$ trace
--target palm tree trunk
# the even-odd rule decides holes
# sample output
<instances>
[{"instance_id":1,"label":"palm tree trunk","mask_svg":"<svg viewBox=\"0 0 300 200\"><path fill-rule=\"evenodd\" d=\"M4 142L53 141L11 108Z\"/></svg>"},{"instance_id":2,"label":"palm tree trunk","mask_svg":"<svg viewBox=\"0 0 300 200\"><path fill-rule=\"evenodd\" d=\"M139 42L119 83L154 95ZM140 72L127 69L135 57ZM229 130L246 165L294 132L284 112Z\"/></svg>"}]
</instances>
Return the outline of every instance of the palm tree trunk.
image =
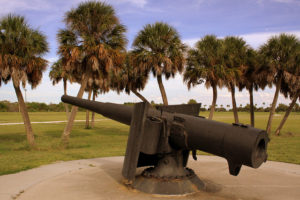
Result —
<instances>
[{"instance_id":1,"label":"palm tree trunk","mask_svg":"<svg viewBox=\"0 0 300 200\"><path fill-rule=\"evenodd\" d=\"M163 102L164 105L168 105L168 102L165 90L163 84L161 75L158 75L157 78L158 83L160 91L162 96Z\"/></svg>"},{"instance_id":2,"label":"palm tree trunk","mask_svg":"<svg viewBox=\"0 0 300 200\"><path fill-rule=\"evenodd\" d=\"M67 95L67 80L65 79L63 79L64 93L64 95ZM64 103L66 114L68 120L69 117L69 109L68 104Z\"/></svg>"},{"instance_id":3,"label":"palm tree trunk","mask_svg":"<svg viewBox=\"0 0 300 200\"><path fill-rule=\"evenodd\" d=\"M148 101L148 100L137 91L135 90L131 90L132 92L144 102L150 103Z\"/></svg>"},{"instance_id":4,"label":"palm tree trunk","mask_svg":"<svg viewBox=\"0 0 300 200\"><path fill-rule=\"evenodd\" d=\"M26 106L24 102L24 100L20 89L19 86L15 86L15 84L14 83L14 87L18 101L19 105L19 108L23 119L26 132L27 138L28 143L31 148L35 148L34 134L32 129L30 120Z\"/></svg>"},{"instance_id":5,"label":"palm tree trunk","mask_svg":"<svg viewBox=\"0 0 300 200\"><path fill-rule=\"evenodd\" d=\"M235 94L235 86L232 84L230 84L230 88L231 92L232 100L233 111L235 123L239 123L238 114L236 105Z\"/></svg>"},{"instance_id":6,"label":"palm tree trunk","mask_svg":"<svg viewBox=\"0 0 300 200\"><path fill-rule=\"evenodd\" d=\"M89 111L87 108L86 113L86 121L85 128L88 129L89 127ZM91 95L92 91L93 90L89 89L88 96L88 100L90 100L91 99Z\"/></svg>"},{"instance_id":7,"label":"palm tree trunk","mask_svg":"<svg viewBox=\"0 0 300 200\"><path fill-rule=\"evenodd\" d=\"M65 148L68 145L70 133L71 133L72 128L76 115L78 108L79 107L73 106L72 107L71 112L69 118L69 119L65 127L64 131L62 135L62 141L61 141ZM83 95L87 84L88 79L87 75L86 77L84 77L81 83L81 85L79 91L77 95L78 98L82 98Z\"/></svg>"},{"instance_id":8,"label":"palm tree trunk","mask_svg":"<svg viewBox=\"0 0 300 200\"><path fill-rule=\"evenodd\" d=\"M269 117L266 129L266 131L269 135L271 131L271 127L273 118L275 112L275 108L277 103L278 98L281 85L281 78L277 81L276 85L276 89L273 100L272 105L270 111Z\"/></svg>"},{"instance_id":9,"label":"palm tree trunk","mask_svg":"<svg viewBox=\"0 0 300 200\"><path fill-rule=\"evenodd\" d=\"M95 118L95 112L92 112L91 126L91 128L94 128ZM95 101L96 94L94 90L93 91L93 95L92 100Z\"/></svg>"},{"instance_id":10,"label":"palm tree trunk","mask_svg":"<svg viewBox=\"0 0 300 200\"><path fill-rule=\"evenodd\" d=\"M213 114L215 110L215 107L217 99L217 87L214 83L214 85L212 85L213 91L213 99L212 104L210 110L209 119L212 119L213 118Z\"/></svg>"},{"instance_id":11,"label":"palm tree trunk","mask_svg":"<svg viewBox=\"0 0 300 200\"><path fill-rule=\"evenodd\" d=\"M295 104L298 98L299 98L300 92L298 92L297 96L296 94L292 101L289 107L284 116L284 117L281 122L278 128L276 129L275 134L275 135L279 136L281 130L287 119Z\"/></svg>"},{"instance_id":12,"label":"palm tree trunk","mask_svg":"<svg viewBox=\"0 0 300 200\"><path fill-rule=\"evenodd\" d=\"M251 125L253 128L255 124L254 115L254 108L253 93L253 85L251 85L249 89L250 103L250 117Z\"/></svg>"}]
</instances>

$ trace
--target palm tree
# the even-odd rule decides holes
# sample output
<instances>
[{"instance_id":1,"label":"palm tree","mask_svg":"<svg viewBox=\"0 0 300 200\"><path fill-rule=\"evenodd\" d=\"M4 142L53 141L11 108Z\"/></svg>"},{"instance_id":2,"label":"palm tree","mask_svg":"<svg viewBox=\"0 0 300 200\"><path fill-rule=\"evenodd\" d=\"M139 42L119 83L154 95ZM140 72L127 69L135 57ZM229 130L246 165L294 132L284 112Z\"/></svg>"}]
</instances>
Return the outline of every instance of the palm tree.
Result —
<instances>
[{"instance_id":1,"label":"palm tree","mask_svg":"<svg viewBox=\"0 0 300 200\"><path fill-rule=\"evenodd\" d=\"M284 80L284 72L295 66L297 61L297 54L299 46L299 40L293 35L282 34L278 36L274 36L268 40L268 42L260 47L260 52L263 57L265 66L264 67L268 69L269 73L265 78L270 76L271 81L275 84L276 88L273 100L271 106L268 122L266 129L267 133L270 134L272 123L273 118L280 90Z\"/></svg>"},{"instance_id":2,"label":"palm tree","mask_svg":"<svg viewBox=\"0 0 300 200\"><path fill-rule=\"evenodd\" d=\"M126 59L123 66L116 75L112 78L111 85L112 89L116 90L119 94L123 89L129 96L131 91L132 92L144 102L149 102L139 91L143 90L145 87L148 80L148 75L147 71L140 70L138 66L133 66L132 57L132 53L128 52L126 56Z\"/></svg>"},{"instance_id":3,"label":"palm tree","mask_svg":"<svg viewBox=\"0 0 300 200\"><path fill-rule=\"evenodd\" d=\"M46 70L47 65L47 61L41 56L48 51L48 44L44 35L40 31L32 29L26 22L24 17L10 14L8 16L4 17L0 20L0 78L5 83L12 80L19 104L20 109L24 123L28 142L31 147L35 147L34 134L31 125L30 120L20 87L20 83L25 88L27 81L31 86L33 90L41 81L43 72Z\"/></svg>"},{"instance_id":4,"label":"palm tree","mask_svg":"<svg viewBox=\"0 0 300 200\"><path fill-rule=\"evenodd\" d=\"M182 43L179 36L178 32L174 28L167 24L162 22L158 22L152 25L150 24L146 25L143 30L139 32L133 43L133 60L134 66L138 66L141 71L145 71L147 72L152 71L153 75L157 78L157 80L162 97L164 105L168 105L168 101L162 80L162 75L165 75L167 81L170 77L174 77L179 70L180 74L183 71L185 59L184 58L184 52L186 48Z\"/></svg>"},{"instance_id":5,"label":"palm tree","mask_svg":"<svg viewBox=\"0 0 300 200\"><path fill-rule=\"evenodd\" d=\"M295 105L297 100L300 100L300 80L299 82L300 76L300 62L297 62L297 66L295 66L295 71L291 73L287 72L284 72L284 80L281 89L281 94L282 92L284 96L287 97L289 96L292 100L280 124L276 130L274 134L278 136L290 113ZM298 53L298 58L300 58L300 50Z\"/></svg>"},{"instance_id":6,"label":"palm tree","mask_svg":"<svg viewBox=\"0 0 300 200\"><path fill-rule=\"evenodd\" d=\"M262 85L262 81L260 84L259 82L257 76L258 78L258 72L260 67L259 56L257 52L253 49L248 47L247 51L246 58L246 63L241 69L242 73L240 81L237 83L240 91L244 88L245 88L249 91L250 103L250 117L251 125L253 128L255 124L254 117L254 105L253 94L253 90L257 91L260 85L263 89L265 85Z\"/></svg>"},{"instance_id":7,"label":"palm tree","mask_svg":"<svg viewBox=\"0 0 300 200\"><path fill-rule=\"evenodd\" d=\"M239 123L238 115L235 96L235 88L240 80L241 76L241 69L246 63L247 48L248 48L245 41L241 38L232 36L229 36L224 38L223 45L223 62L226 73L226 75L224 79L224 81L228 89L231 93L232 99L232 104L234 116L235 123Z\"/></svg>"},{"instance_id":8,"label":"palm tree","mask_svg":"<svg viewBox=\"0 0 300 200\"><path fill-rule=\"evenodd\" d=\"M213 35L207 35L196 43L195 48L188 51L187 66L184 73L184 80L187 84L189 90L193 86L200 84L205 81L205 86L208 88L212 87L213 91L213 98L212 103L210 109L209 119L213 119L213 114L215 110L217 98L217 86L222 87L223 85L222 77L224 76L224 69L222 66L222 44L221 40L217 39L217 37Z\"/></svg>"},{"instance_id":9,"label":"palm tree","mask_svg":"<svg viewBox=\"0 0 300 200\"><path fill-rule=\"evenodd\" d=\"M59 83L62 79L63 81L64 96L65 95L67 95L67 81L73 82L74 81L71 75L72 74L70 74L63 70L62 63L62 59L60 59L54 63L53 64L49 73L50 80L52 80L52 84L54 85ZM65 107L67 118L69 117L69 108L67 104L63 104L65 105Z\"/></svg>"},{"instance_id":10,"label":"palm tree","mask_svg":"<svg viewBox=\"0 0 300 200\"><path fill-rule=\"evenodd\" d=\"M90 128L89 121L89 111L87 108L86 113L86 121L85 128L88 129ZM88 93L88 100L91 100L92 92L92 88L88 86L87 86L85 91Z\"/></svg>"},{"instance_id":11,"label":"palm tree","mask_svg":"<svg viewBox=\"0 0 300 200\"><path fill-rule=\"evenodd\" d=\"M62 59L64 70L71 73L72 75L81 77L81 86L77 95L78 98L82 98L84 92L87 86L91 87L94 81L101 88L107 89L109 87L110 75L111 71L116 72L118 67L122 65L124 57L125 46L127 42L124 35L125 27L120 23L118 18L116 17L114 9L109 5L105 3L93 1L89 1L80 4L76 9L72 9L66 13L64 20L67 28L60 30L58 34L59 48L59 53ZM67 146L69 137L77 111L77 107L73 105L69 119L62 136L62 143Z\"/></svg>"},{"instance_id":12,"label":"palm tree","mask_svg":"<svg viewBox=\"0 0 300 200\"><path fill-rule=\"evenodd\" d=\"M98 95L98 94L102 93L103 94L109 91L109 86L107 85L102 85L100 89L99 81L100 80L94 77L93 77L93 83L90 85L88 84L85 91L88 93L88 100L91 100L91 97L94 98L92 100L95 101L95 99ZM89 110L86 110L86 122L85 127L86 129L93 128L94 126L95 113L93 112L92 111L91 127L90 125L89 114ZM92 96L93 94L93 97Z\"/></svg>"},{"instance_id":13,"label":"palm tree","mask_svg":"<svg viewBox=\"0 0 300 200\"><path fill-rule=\"evenodd\" d=\"M96 98L100 92L99 88L93 88L92 93L93 91L93 95L92 99L94 102ZM94 128L95 118L95 112L92 111L91 128Z\"/></svg>"}]
</instances>

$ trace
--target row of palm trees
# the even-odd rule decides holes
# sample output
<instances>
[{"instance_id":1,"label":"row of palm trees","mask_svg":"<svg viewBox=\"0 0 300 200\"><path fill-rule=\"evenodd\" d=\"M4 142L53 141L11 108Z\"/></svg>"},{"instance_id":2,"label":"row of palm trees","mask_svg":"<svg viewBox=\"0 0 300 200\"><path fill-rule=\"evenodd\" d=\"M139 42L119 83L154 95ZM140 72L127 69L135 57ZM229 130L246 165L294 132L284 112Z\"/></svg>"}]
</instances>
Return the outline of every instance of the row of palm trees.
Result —
<instances>
[{"instance_id":1,"label":"row of palm trees","mask_svg":"<svg viewBox=\"0 0 300 200\"><path fill-rule=\"evenodd\" d=\"M147 24L138 34L135 39L132 46L133 50L126 53L122 66L116 66L117 72L110 73L109 88L118 91L116 92L124 91L129 94L132 92L142 100L148 102L148 100L137 91L143 90L151 72L157 80L164 104L168 105L167 96L162 81L162 76L165 75L166 79L174 77L177 72L184 72L184 80L189 87L205 82L206 87L213 87L213 100L210 112L209 119L213 118L217 97L217 87L226 87L231 92L235 123L239 123L235 95L236 86L240 90L245 88L249 91L251 112L251 125L254 126L254 111L253 90L263 89L268 85L271 87L276 81L282 71L288 72L286 67L290 64L283 62L296 58L299 53L299 42L295 36L282 34L278 37L274 37L271 39L257 51L249 47L243 39L238 37L227 37L223 39L219 39L213 35L208 35L198 41L194 49L190 49L181 42L178 32L172 27L164 23ZM276 91L267 127L269 133L278 95ZM273 59L279 59L278 54L286 54L279 51L286 51L284 48L290 49L289 53L283 58L280 64L274 66ZM291 63L293 69L299 67L297 62ZM291 73L296 78L300 73ZM104 89L100 86L98 90ZM289 91L287 91L286 95L289 95Z\"/></svg>"},{"instance_id":2,"label":"row of palm trees","mask_svg":"<svg viewBox=\"0 0 300 200\"><path fill-rule=\"evenodd\" d=\"M299 70L300 66L299 59L299 48L300 42L295 36L291 35L282 34L279 36L274 36L265 44L260 47L257 51L248 46L244 40L238 37L227 37L220 39L213 35L207 35L196 43L195 48L188 51L187 62L187 67L184 74L184 80L187 84L188 88L205 82L206 87L212 87L213 91L213 99L210 111L209 119L212 119L215 108L217 97L217 88L227 87L231 94L235 123L239 123L235 97L235 87L241 90L245 88L249 91L250 101L251 125L254 126L254 113L253 90L263 89L267 86L271 86L275 83L276 89L270 112L267 128L267 132L270 133L273 116L278 98L279 90L286 96L290 96L296 101L299 96L299 86L297 80L299 77ZM296 103L293 101L293 105Z\"/></svg>"},{"instance_id":3,"label":"row of palm trees","mask_svg":"<svg viewBox=\"0 0 300 200\"><path fill-rule=\"evenodd\" d=\"M139 93L145 87L151 72L157 80L164 104L169 105L162 79L162 75L168 79L175 76L177 72L183 72L184 81L189 88L198 84L205 83L206 87L213 87L213 100L209 117L212 120L217 98L217 87L227 87L231 93L235 122L239 124L235 96L235 88L241 90L245 88L249 91L251 108L251 123L254 127L253 90L276 84L276 90L268 123L267 130L270 134L272 120L279 92L292 99L291 108L286 114L285 120L300 94L299 74L300 42L295 36L283 34L272 38L257 51L249 47L244 40L238 37L228 37L220 39L213 35L207 35L196 43L195 48L190 48L183 44L177 31L168 24L159 22L146 25L137 35L133 43L131 51L126 51L127 40L125 36L126 28L120 22L111 6L105 3L93 1L81 3L77 8L72 9L66 13L64 18L65 28L58 31L57 37L59 45L58 54L60 59L53 64L49 75L54 85L63 79L65 95L67 90L67 81L80 83L80 88L76 97L82 98L85 91L89 93L89 100L93 95L93 101L98 94L107 92L111 89L119 93L124 91L128 94L133 93L143 101L148 100ZM44 35L37 31L30 28L26 23L23 17L13 15L9 15L0 21L0 81L7 82L12 79L20 105L30 147L35 147L34 137L22 95L20 91L20 81L25 85L27 80L34 88L40 81L48 63L41 57L49 49ZM67 146L78 107L72 107L70 114L66 105L68 121L62 135L62 145Z\"/></svg>"}]
</instances>

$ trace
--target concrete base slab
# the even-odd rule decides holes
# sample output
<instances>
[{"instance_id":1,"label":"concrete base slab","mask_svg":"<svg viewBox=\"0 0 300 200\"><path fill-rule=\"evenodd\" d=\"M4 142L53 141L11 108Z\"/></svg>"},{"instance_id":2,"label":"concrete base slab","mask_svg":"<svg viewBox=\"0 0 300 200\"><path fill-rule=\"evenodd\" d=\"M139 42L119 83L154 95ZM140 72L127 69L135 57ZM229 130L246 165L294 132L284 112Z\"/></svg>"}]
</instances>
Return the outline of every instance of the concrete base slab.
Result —
<instances>
[{"instance_id":1,"label":"concrete base slab","mask_svg":"<svg viewBox=\"0 0 300 200\"><path fill-rule=\"evenodd\" d=\"M126 187L122 184L122 180L121 171L124 157L114 157L90 159L56 163L25 171L15 174L0 176L0 200L10 199L27 200L80 200L109 199L116 200L128 199L132 200L139 199L187 199L191 200L195 199L216 200L235 199L256 200L260 199L265 200L300 200L300 165L291 164L269 161L265 163L258 169L254 169L243 166L239 175L236 177L229 175L227 163L225 159L213 156L198 156L198 161L194 161L190 158L188 167L193 169L200 179L204 181L206 185L205 190L191 195L179 196L163 196L146 194ZM140 173L142 169L137 172Z\"/></svg>"}]
</instances>

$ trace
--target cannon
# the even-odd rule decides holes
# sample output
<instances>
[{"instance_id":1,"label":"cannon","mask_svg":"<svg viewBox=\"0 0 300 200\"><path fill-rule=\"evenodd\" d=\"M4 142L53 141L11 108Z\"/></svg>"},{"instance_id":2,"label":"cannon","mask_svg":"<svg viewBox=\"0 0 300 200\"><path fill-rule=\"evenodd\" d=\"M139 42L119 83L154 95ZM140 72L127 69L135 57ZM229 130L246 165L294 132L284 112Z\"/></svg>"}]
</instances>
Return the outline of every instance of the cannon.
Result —
<instances>
[{"instance_id":1,"label":"cannon","mask_svg":"<svg viewBox=\"0 0 300 200\"><path fill-rule=\"evenodd\" d=\"M190 153L192 151L192 156L196 161L196 149L222 157L227 160L230 174L234 176L238 175L242 166L245 165L254 168L258 168L261 164L267 160L267 146L269 139L266 131L254 128L250 126L238 123L228 124L207 119L198 115L199 114L201 104L160 106L154 107L147 103L138 103L133 106L129 106L111 103L104 103L76 98L71 96L63 95L61 99L64 102L93 111L111 119L130 126L130 132L128 138L122 173L126 185L147 193L168 195L185 194L196 192L205 188L204 182L200 180L193 170L186 167ZM137 168L146 167L140 174L136 174Z\"/></svg>"}]
</instances>

